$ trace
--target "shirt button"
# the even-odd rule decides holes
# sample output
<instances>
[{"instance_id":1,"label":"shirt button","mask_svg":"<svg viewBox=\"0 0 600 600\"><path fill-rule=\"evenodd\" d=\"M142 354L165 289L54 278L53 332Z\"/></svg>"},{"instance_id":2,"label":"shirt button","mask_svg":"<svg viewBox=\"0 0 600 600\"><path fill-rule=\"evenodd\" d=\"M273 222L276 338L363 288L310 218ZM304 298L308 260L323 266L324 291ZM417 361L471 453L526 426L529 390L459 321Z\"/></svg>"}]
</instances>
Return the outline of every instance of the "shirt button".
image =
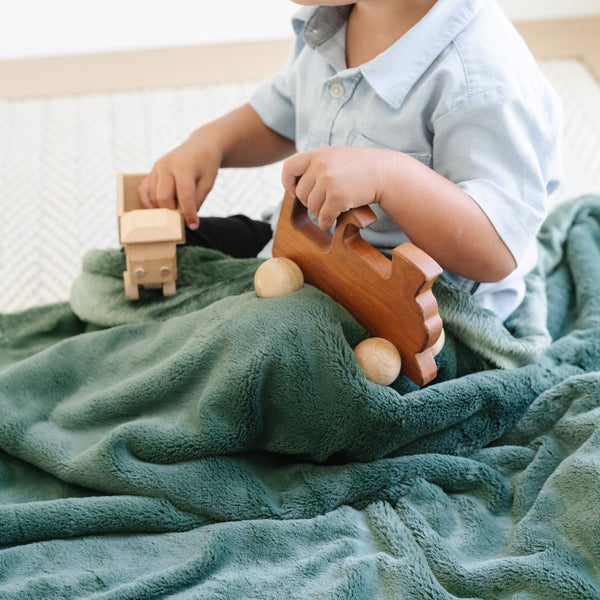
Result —
<instances>
[{"instance_id":1,"label":"shirt button","mask_svg":"<svg viewBox=\"0 0 600 600\"><path fill-rule=\"evenodd\" d=\"M343 96L345 92L345 89L343 85L339 83L334 83L330 86L329 91L332 97L337 98L339 98Z\"/></svg>"}]
</instances>

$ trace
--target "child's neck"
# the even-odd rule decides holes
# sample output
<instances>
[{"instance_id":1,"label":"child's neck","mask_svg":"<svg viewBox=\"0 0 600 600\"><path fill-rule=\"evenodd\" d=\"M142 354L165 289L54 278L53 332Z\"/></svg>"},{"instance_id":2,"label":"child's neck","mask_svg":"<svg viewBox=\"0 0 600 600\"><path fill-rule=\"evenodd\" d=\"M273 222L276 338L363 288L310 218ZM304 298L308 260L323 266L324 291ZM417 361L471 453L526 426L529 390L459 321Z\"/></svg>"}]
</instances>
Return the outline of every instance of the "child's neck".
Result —
<instances>
[{"instance_id":1,"label":"child's neck","mask_svg":"<svg viewBox=\"0 0 600 600\"><path fill-rule=\"evenodd\" d=\"M424 17L437 0L358 0L353 8L348 21L346 37L346 62L348 68L356 67L369 61L392 45L419 21Z\"/></svg>"}]
</instances>

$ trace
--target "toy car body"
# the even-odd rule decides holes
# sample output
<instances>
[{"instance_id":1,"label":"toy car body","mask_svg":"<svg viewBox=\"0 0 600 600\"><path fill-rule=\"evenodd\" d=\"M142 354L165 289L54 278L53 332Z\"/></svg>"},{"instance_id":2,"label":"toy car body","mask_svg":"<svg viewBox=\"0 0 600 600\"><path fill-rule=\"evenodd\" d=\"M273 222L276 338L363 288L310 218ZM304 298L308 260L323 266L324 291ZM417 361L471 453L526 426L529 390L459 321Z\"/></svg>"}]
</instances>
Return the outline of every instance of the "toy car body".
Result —
<instances>
[{"instance_id":1,"label":"toy car body","mask_svg":"<svg viewBox=\"0 0 600 600\"><path fill-rule=\"evenodd\" d=\"M391 261L361 238L360 230L376 221L375 213L367 206L353 209L339 217L332 237L311 221L306 208L296 199L285 193L273 244L273 256L288 258L299 266L306 282L316 286L342 305L356 318L371 335L389 340L397 349L401 356L403 373L419 386L423 386L435 378L438 369L433 357L438 351L437 342L443 345L443 326L432 287L442 269L432 258L411 243L405 243L393 249Z\"/></svg>"},{"instance_id":2,"label":"toy car body","mask_svg":"<svg viewBox=\"0 0 600 600\"><path fill-rule=\"evenodd\" d=\"M144 175L119 175L117 211L119 226L119 240L125 250L127 270L123 273L126 298L133 300L139 299L139 287L150 288L162 288L163 295L167 296L176 293L177 266L176 257L176 245L185 242L185 229L182 215L178 210L165 208L143 209L138 198L137 189Z\"/></svg>"}]
</instances>

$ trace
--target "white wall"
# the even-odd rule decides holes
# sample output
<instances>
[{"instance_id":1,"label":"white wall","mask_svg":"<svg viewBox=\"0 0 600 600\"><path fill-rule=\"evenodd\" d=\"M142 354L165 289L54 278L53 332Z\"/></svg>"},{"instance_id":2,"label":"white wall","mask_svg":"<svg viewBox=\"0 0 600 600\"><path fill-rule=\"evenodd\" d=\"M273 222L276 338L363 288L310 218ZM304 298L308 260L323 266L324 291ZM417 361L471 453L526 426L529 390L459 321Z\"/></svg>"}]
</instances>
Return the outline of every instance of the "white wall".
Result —
<instances>
[{"instance_id":1,"label":"white wall","mask_svg":"<svg viewBox=\"0 0 600 600\"><path fill-rule=\"evenodd\" d=\"M0 59L11 58L171 47L272 39L290 38L290 17L299 7L288 0L7 0L0 0L7 4L0 13Z\"/></svg>"},{"instance_id":2,"label":"white wall","mask_svg":"<svg viewBox=\"0 0 600 600\"><path fill-rule=\"evenodd\" d=\"M1 0L4 5L0 15L0 59L20 58L135 49L170 47L271 39L284 39L291 36L289 19L298 6L287 0L5 0ZM533 20L600 15L600 0L499 0L512 20Z\"/></svg>"},{"instance_id":3,"label":"white wall","mask_svg":"<svg viewBox=\"0 0 600 600\"><path fill-rule=\"evenodd\" d=\"M513 21L546 20L565 18L577 18L589 16L600 16L600 0L497 0Z\"/></svg>"}]
</instances>

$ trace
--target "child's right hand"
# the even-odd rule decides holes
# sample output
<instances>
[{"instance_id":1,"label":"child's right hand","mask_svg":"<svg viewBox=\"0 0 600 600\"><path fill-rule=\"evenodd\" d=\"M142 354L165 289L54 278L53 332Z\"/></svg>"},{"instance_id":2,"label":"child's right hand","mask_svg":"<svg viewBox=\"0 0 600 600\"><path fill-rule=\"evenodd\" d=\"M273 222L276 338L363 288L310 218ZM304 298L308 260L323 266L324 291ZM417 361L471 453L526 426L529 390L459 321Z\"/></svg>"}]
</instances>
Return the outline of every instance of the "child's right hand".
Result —
<instances>
[{"instance_id":1,"label":"child's right hand","mask_svg":"<svg viewBox=\"0 0 600 600\"><path fill-rule=\"evenodd\" d=\"M138 189L142 206L149 208L174 208L179 205L188 228L196 229L199 224L197 213L214 184L219 168L224 167L248 167L269 164L291 155L295 150L294 141L280 135L265 125L262 120L248 103L196 130L185 142L158 160L148 176L144 178Z\"/></svg>"},{"instance_id":2,"label":"child's right hand","mask_svg":"<svg viewBox=\"0 0 600 600\"><path fill-rule=\"evenodd\" d=\"M198 211L214 184L222 158L219 153L215 152L214 145L203 140L201 135L193 134L188 140L158 160L154 165L149 175L144 178L138 189L141 205L146 208L180 208L189 229L195 229L199 226Z\"/></svg>"}]
</instances>

